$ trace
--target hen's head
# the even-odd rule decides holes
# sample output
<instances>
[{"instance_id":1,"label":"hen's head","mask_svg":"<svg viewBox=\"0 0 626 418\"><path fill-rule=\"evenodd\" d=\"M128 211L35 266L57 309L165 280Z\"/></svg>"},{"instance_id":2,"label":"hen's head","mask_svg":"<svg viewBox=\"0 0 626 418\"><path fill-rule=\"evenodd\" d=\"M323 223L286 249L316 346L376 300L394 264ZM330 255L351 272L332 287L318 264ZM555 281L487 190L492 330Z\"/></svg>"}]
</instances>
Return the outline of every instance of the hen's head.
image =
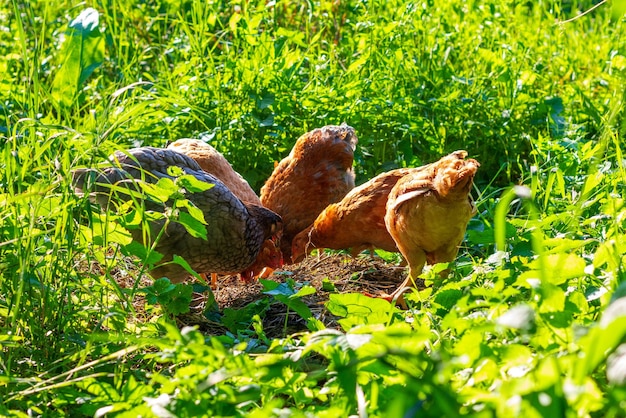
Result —
<instances>
[{"instance_id":1,"label":"hen's head","mask_svg":"<svg viewBox=\"0 0 626 418\"><path fill-rule=\"evenodd\" d=\"M278 237L273 237L264 241L257 257L254 263L245 270L239 274L242 282L249 283L267 268L271 271L280 268L284 265L283 256L280 247L280 241Z\"/></svg>"},{"instance_id":2,"label":"hen's head","mask_svg":"<svg viewBox=\"0 0 626 418\"><path fill-rule=\"evenodd\" d=\"M299 160L303 159L311 161L334 161L338 163L346 169L351 168L353 163L353 156L358 140L355 129L343 122L341 125L329 125L319 128L314 129L302 135L296 142L290 154L290 158L295 158Z\"/></svg>"},{"instance_id":3,"label":"hen's head","mask_svg":"<svg viewBox=\"0 0 626 418\"><path fill-rule=\"evenodd\" d=\"M292 242L291 259L294 264L303 260L306 254L310 253L314 248L311 242L311 232L313 228L313 224L311 226L297 234L293 239Z\"/></svg>"},{"instance_id":4,"label":"hen's head","mask_svg":"<svg viewBox=\"0 0 626 418\"><path fill-rule=\"evenodd\" d=\"M274 212L262 206L251 204L246 204L248 211L256 221L257 225L263 230L264 241L270 238L275 238L279 239L282 236L283 226L282 218Z\"/></svg>"},{"instance_id":5,"label":"hen's head","mask_svg":"<svg viewBox=\"0 0 626 418\"><path fill-rule=\"evenodd\" d=\"M469 194L475 174L480 164L474 159L465 159L467 156L467 152L463 150L459 150L441 158L439 161L433 164L435 175L433 181L433 185L438 194L442 197L464 197Z\"/></svg>"}]
</instances>

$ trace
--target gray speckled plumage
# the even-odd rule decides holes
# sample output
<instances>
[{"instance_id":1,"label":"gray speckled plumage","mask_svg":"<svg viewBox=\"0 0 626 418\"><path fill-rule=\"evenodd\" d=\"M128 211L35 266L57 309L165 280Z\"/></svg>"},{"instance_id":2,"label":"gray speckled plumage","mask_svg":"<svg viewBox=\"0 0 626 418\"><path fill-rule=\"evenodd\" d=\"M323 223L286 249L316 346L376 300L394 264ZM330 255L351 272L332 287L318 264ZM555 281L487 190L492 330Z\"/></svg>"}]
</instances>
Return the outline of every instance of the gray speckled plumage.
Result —
<instances>
[{"instance_id":1,"label":"gray speckled plumage","mask_svg":"<svg viewBox=\"0 0 626 418\"><path fill-rule=\"evenodd\" d=\"M99 169L78 169L73 172L73 183L78 193L82 192L89 179L98 202L105 207L109 207L112 199L128 200L129 196L122 193L111 194L111 185L117 185L125 189L140 190L138 182L156 183L159 178L173 178L168 172L169 167L176 166L197 179L215 185L206 191L191 193L185 190L185 197L202 211L206 220L207 240L193 237L179 222L171 222L155 248L164 256L158 265L149 272L154 278L167 277L173 282L182 281L188 274L185 269L176 264L164 264L177 255L183 257L197 273L235 273L243 270L254 262L263 242L278 232L282 226L280 217L268 209L252 204L245 204L239 199L219 180L203 170L192 158L172 150L149 147L141 147L122 152L117 151L110 158L112 166ZM164 203L145 200L147 209L163 212L171 202ZM163 227L165 220L150 223L149 236L153 239ZM141 229L131 231L134 239L145 244L150 243Z\"/></svg>"}]
</instances>

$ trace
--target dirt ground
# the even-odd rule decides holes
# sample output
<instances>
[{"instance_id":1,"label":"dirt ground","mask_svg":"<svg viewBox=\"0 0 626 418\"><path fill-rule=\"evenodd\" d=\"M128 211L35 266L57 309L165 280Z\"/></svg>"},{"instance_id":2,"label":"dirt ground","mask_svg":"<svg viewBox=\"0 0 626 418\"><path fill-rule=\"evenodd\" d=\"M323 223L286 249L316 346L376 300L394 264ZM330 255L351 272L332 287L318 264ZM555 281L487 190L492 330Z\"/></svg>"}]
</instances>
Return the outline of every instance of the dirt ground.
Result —
<instances>
[{"instance_id":1,"label":"dirt ground","mask_svg":"<svg viewBox=\"0 0 626 418\"><path fill-rule=\"evenodd\" d=\"M355 258L343 253L325 253L318 256L310 256L299 263L285 266L281 269L275 271L268 279L280 282L292 279L297 283L308 284L316 289L316 293L302 298L314 315L328 327L336 327L336 318L325 310L325 305L331 292L342 293L358 292L370 295L391 294L401 284L407 273L406 267L387 263L378 257L362 254ZM287 312L287 306L263 293L263 286L256 280L248 284L241 282L236 275L218 277L217 285L213 292L221 313L227 308L239 309L266 297L273 301L263 317L264 331L268 337L278 337L306 329L305 321L295 312ZM194 293L191 305L191 312L179 315L176 319L179 326L197 326L200 331L212 335L219 335L228 331L222 323L210 321L204 313L210 293ZM135 286L136 271L129 276L128 272L136 269L136 265L130 260L126 260L112 273L118 285L123 288L130 288ZM146 302L142 293L136 293L133 300L137 321L146 321L150 319L145 310ZM142 275L138 287L145 287L152 285L152 279L147 275ZM324 282L333 284L334 289L329 292L323 288ZM423 283L418 282L418 287L422 287Z\"/></svg>"},{"instance_id":2,"label":"dirt ground","mask_svg":"<svg viewBox=\"0 0 626 418\"><path fill-rule=\"evenodd\" d=\"M336 318L326 310L325 305L329 298L329 291L323 289L324 281L334 284L332 292L343 293L358 292L371 295L391 294L401 284L407 273L407 269L403 266L388 264L381 259L364 254L354 258L346 254L325 254L309 257L297 264L285 266L271 275L269 279L281 282L292 278L296 283L305 283L315 288L317 292L302 299L307 305L315 317L329 327L337 327ZM221 311L225 308L242 308L251 303L268 296L262 293L263 287L258 281L246 285L235 276L219 277L214 294ZM287 312L287 305L274 301L263 317L263 328L268 337L279 337L307 329L305 322L296 312ZM196 325L202 331L208 334L220 333L219 327L207 320L199 311L177 317L180 325Z\"/></svg>"}]
</instances>

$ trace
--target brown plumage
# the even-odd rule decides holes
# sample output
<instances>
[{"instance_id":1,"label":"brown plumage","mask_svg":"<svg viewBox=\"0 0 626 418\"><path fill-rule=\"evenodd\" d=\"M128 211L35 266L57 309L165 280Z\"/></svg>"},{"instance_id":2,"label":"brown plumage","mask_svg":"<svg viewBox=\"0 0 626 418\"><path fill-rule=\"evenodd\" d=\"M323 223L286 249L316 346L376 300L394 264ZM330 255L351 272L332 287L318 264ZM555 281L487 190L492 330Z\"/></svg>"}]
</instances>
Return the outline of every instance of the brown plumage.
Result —
<instances>
[{"instance_id":1,"label":"brown plumage","mask_svg":"<svg viewBox=\"0 0 626 418\"><path fill-rule=\"evenodd\" d=\"M191 192L184 189L178 190L181 195L203 212L208 240L192 236L181 223L171 221L154 249L164 255L157 266L149 272L156 278L165 276L173 282L180 282L189 275L185 269L177 264L169 264L174 255L182 256L197 273L236 273L244 270L254 262L264 241L279 233L282 226L280 216L263 207L242 202L217 178L201 169L195 161L183 154L171 150L148 147L143 147L115 153L110 157L110 166L99 169L78 169L73 172L73 182L78 192L83 192L87 184L93 184L96 198L101 205L108 207L113 203L121 203L130 200L128 192L142 191L142 183L155 183L162 178L175 179L167 168L176 167L204 183L213 184L208 190ZM149 222L149 227L145 232L140 228L131 231L134 240L149 246L167 222L163 218ZM145 198L142 202L146 209L168 214L173 209L171 199L164 203L156 199ZM187 211L179 207L181 213Z\"/></svg>"},{"instance_id":2,"label":"brown plumage","mask_svg":"<svg viewBox=\"0 0 626 418\"><path fill-rule=\"evenodd\" d=\"M310 131L299 138L288 156L283 159L275 168L271 176L261 189L261 204L282 216L284 227L281 248L286 261L291 260L291 242L294 236L312 224L317 217L329 204L340 201L354 186L353 157L357 142L357 138L353 128L345 124L339 126L327 126Z\"/></svg>"},{"instance_id":3,"label":"brown plumage","mask_svg":"<svg viewBox=\"0 0 626 418\"><path fill-rule=\"evenodd\" d=\"M261 201L249 184L240 174L236 172L226 158L211 145L197 139L184 138L171 143L167 148L184 154L194 159L203 170L218 178L241 200L246 203L262 206ZM249 282L263 272L266 277L274 270L283 266L283 257L279 247L280 240L275 237L264 242L255 262L250 266L240 273L240 278L245 282Z\"/></svg>"},{"instance_id":4,"label":"brown plumage","mask_svg":"<svg viewBox=\"0 0 626 418\"><path fill-rule=\"evenodd\" d=\"M243 202L261 205L261 201L249 184L240 174L236 172L225 157L211 145L198 139L186 138L182 138L168 145L167 149L170 149L186 155L194 159L202 169L216 177L220 180Z\"/></svg>"},{"instance_id":5,"label":"brown plumage","mask_svg":"<svg viewBox=\"0 0 626 418\"><path fill-rule=\"evenodd\" d=\"M387 230L385 223L386 206L389 194L394 185L403 177L416 169L408 168L402 168L380 174L367 182L351 190L340 202L329 205L317 218L313 224L295 236L292 242L292 257L294 261L298 261L306 254L317 248L346 249L350 248L353 256L368 248L377 248L392 252L399 252L395 242Z\"/></svg>"},{"instance_id":6,"label":"brown plumage","mask_svg":"<svg viewBox=\"0 0 626 418\"><path fill-rule=\"evenodd\" d=\"M409 264L409 275L403 284L392 296L398 295L421 273L425 263L432 264L451 261L455 259L464 236L468 222L475 213L476 209L469 195L479 163L473 159L465 159L467 151L456 151L427 166L422 167L399 180L389 194L385 223L398 248Z\"/></svg>"}]
</instances>

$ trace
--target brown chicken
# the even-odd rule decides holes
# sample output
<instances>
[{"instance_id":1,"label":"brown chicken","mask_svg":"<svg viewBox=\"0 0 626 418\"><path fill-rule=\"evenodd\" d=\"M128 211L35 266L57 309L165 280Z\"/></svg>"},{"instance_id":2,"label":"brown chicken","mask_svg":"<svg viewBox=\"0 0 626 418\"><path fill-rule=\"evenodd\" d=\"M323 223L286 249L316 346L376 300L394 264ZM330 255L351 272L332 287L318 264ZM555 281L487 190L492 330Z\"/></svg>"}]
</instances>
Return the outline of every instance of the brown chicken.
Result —
<instances>
[{"instance_id":1,"label":"brown chicken","mask_svg":"<svg viewBox=\"0 0 626 418\"><path fill-rule=\"evenodd\" d=\"M216 177L220 180L243 202L255 204L260 206L261 202L259 198L243 177L233 169L231 165L225 157L211 145L200 140L188 138L183 138L169 144L167 148L184 154L194 159L202 169Z\"/></svg>"},{"instance_id":2,"label":"brown chicken","mask_svg":"<svg viewBox=\"0 0 626 418\"><path fill-rule=\"evenodd\" d=\"M242 176L234 170L226 158L218 151L208 143L196 139L184 138L171 143L167 148L184 154L194 159L202 169L221 180L242 202L262 206L260 199ZM266 277L270 275L272 271L283 266L283 259L278 240L270 239L264 242L255 262L245 270L240 273L240 277L244 282L249 283L257 276ZM214 275L212 283L216 280Z\"/></svg>"},{"instance_id":3,"label":"brown chicken","mask_svg":"<svg viewBox=\"0 0 626 418\"><path fill-rule=\"evenodd\" d=\"M365 249L379 248L391 252L399 252L396 244L386 228L385 221L386 205L390 191L400 179L416 169L408 168L402 168L380 174L367 182L349 192L340 202L329 205L308 228L296 235L292 242L292 259L296 262L300 261L304 255L309 253L316 248L345 249L351 248L351 254L355 256Z\"/></svg>"},{"instance_id":4,"label":"brown chicken","mask_svg":"<svg viewBox=\"0 0 626 418\"><path fill-rule=\"evenodd\" d=\"M340 201L354 186L355 173L352 167L355 147L358 141L354 129L344 123L339 126L327 126L310 131L298 139L290 154L276 166L271 176L261 189L261 201L263 205L281 216L283 220L283 233L281 247L286 262L291 261L291 243L294 236L312 224L320 213L330 204Z\"/></svg>"},{"instance_id":5,"label":"brown chicken","mask_svg":"<svg viewBox=\"0 0 626 418\"><path fill-rule=\"evenodd\" d=\"M73 172L73 182L78 193L82 193L87 186L93 184L97 201L105 207L130 200L129 195L142 190L142 183L154 183L163 178L175 179L167 170L171 167L176 167L204 183L214 184L208 190L191 192L182 188L179 193L203 212L207 239L192 236L182 224L174 221L169 223L154 249L164 256L150 272L154 278L167 277L173 282L179 282L190 275L182 266L171 262L175 254L185 259L197 273L219 273L230 274L243 271L255 262L264 241L280 234L283 223L278 215L262 206L244 203L238 198L218 179L205 171L191 158L172 150L147 147L115 152L110 158L111 165L101 169L78 169ZM146 245L152 245L152 241L167 223L163 218L150 222L148 230L137 229L131 230L133 239ZM146 209L164 213L171 212L172 201L163 202L147 197L142 201ZM179 207L181 214L185 211Z\"/></svg>"},{"instance_id":6,"label":"brown chicken","mask_svg":"<svg viewBox=\"0 0 626 418\"><path fill-rule=\"evenodd\" d=\"M425 265L451 261L455 259L464 236L468 222L475 213L476 209L469 195L479 163L473 159L465 159L467 151L456 151L431 164L424 166L399 180L389 194L385 219L386 226L401 253L409 264L409 275L397 291L392 294L391 298L397 298L402 304L401 295L407 285L413 284Z\"/></svg>"}]
</instances>

